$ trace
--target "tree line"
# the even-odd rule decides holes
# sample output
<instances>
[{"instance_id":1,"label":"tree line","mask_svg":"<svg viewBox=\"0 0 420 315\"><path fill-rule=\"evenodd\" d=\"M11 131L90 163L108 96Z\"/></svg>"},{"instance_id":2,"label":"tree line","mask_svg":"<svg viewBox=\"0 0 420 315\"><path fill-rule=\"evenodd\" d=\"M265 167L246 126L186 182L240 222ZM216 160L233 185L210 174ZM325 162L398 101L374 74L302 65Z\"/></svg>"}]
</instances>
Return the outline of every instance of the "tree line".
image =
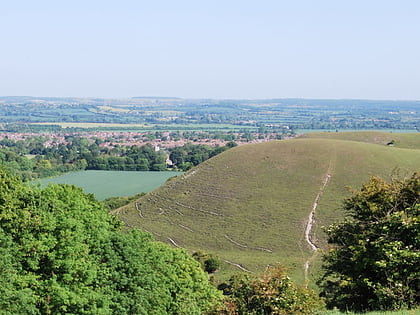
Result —
<instances>
[{"instance_id":1,"label":"tree line","mask_svg":"<svg viewBox=\"0 0 420 315\"><path fill-rule=\"evenodd\" d=\"M164 171L168 169L185 171L194 166L236 145L233 141L224 146L220 147L213 147L206 145L187 144L183 146L170 149L166 152L156 150L151 144L126 146L121 146L117 144L107 147L100 146L100 138L90 142L87 138L76 136L67 136L65 142L54 145L45 146L47 139L42 137L36 137L21 141L15 141L8 139L0 139L0 163L20 174L26 181L35 178L52 176L62 173L81 170L143 171ZM167 156L173 161L172 165L167 163Z\"/></svg>"}]
</instances>

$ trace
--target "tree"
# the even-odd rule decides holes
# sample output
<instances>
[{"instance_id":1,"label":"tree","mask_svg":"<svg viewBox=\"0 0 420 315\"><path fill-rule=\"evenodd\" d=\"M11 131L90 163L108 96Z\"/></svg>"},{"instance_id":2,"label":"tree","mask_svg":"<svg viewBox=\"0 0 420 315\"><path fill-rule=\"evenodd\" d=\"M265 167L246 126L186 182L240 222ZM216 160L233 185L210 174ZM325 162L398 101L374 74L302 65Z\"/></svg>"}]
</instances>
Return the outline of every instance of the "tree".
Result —
<instances>
[{"instance_id":1,"label":"tree","mask_svg":"<svg viewBox=\"0 0 420 315\"><path fill-rule=\"evenodd\" d=\"M208 282L208 275L203 272L198 263L186 252L154 241L150 235L138 230L124 232L120 221L106 212L92 195L83 193L80 188L69 185L50 185L45 188L26 185L18 179L0 170L0 314L197 314L201 314L210 308L219 298L218 291Z\"/></svg>"},{"instance_id":2,"label":"tree","mask_svg":"<svg viewBox=\"0 0 420 315\"><path fill-rule=\"evenodd\" d=\"M330 307L337 307L343 310L351 309L357 311L411 308L418 306L420 301L419 291L420 287L420 275L419 271L420 259L420 174L416 173L411 177L405 180L394 179L389 182L374 177L358 191L345 201L344 208L348 216L343 222L329 226L327 230L328 241L335 246L324 256L324 266L325 272L319 283Z\"/></svg>"},{"instance_id":3,"label":"tree","mask_svg":"<svg viewBox=\"0 0 420 315\"><path fill-rule=\"evenodd\" d=\"M174 164L175 165L180 165L184 163L185 161L186 156L186 152L183 147L176 147L171 150L171 152L169 158Z\"/></svg>"}]
</instances>

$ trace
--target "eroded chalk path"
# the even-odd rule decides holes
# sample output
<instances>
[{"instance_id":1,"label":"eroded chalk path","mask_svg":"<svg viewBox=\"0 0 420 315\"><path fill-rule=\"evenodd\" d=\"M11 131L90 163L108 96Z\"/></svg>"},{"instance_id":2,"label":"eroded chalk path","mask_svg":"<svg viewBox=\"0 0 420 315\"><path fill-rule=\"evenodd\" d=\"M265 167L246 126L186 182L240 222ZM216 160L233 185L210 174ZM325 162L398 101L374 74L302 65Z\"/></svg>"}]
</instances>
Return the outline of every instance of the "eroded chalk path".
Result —
<instances>
[{"instance_id":1,"label":"eroded chalk path","mask_svg":"<svg viewBox=\"0 0 420 315\"><path fill-rule=\"evenodd\" d=\"M315 198L314 202L313 202L311 211L308 217L305 229L304 238L305 236L305 241L308 245L313 253L306 261L304 265L304 271L305 281L307 284L309 280L308 276L311 261L315 258L317 251L319 248L314 242L312 238L312 230L314 223L314 219L316 211L318 207L319 201L331 179L336 159L332 158L329 165L328 169L323 179L323 181L319 191Z\"/></svg>"}]
</instances>

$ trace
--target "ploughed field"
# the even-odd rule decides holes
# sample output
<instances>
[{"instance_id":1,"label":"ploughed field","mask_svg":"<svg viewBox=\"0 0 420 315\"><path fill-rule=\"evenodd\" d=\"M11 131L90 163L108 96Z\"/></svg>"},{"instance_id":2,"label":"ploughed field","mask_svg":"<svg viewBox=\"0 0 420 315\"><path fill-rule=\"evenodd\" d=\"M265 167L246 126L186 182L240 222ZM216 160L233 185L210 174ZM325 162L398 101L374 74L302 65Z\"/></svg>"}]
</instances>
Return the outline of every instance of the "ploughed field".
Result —
<instances>
[{"instance_id":1,"label":"ploughed field","mask_svg":"<svg viewBox=\"0 0 420 315\"><path fill-rule=\"evenodd\" d=\"M65 174L57 177L44 179L40 180L41 184L45 185L49 183L59 183L76 185L84 189L85 192L89 193L93 193L98 200L102 200L111 197L119 197L135 195L135 194L143 192L150 192L163 184L167 180L172 177L182 174L181 172L156 172L126 171L96 171L90 170Z\"/></svg>"},{"instance_id":2,"label":"ploughed field","mask_svg":"<svg viewBox=\"0 0 420 315\"><path fill-rule=\"evenodd\" d=\"M408 140L400 139L391 146L375 140L380 134L373 133L366 135L345 133L339 133L332 139L323 139L324 135L280 141L240 146L229 150L205 162L181 176L167 181L163 186L132 203L114 211L129 226L135 226L154 234L157 239L191 251L201 250L217 254L224 263L220 272L216 276L221 280L238 271L261 272L266 266L280 263L289 267L291 275L298 281L304 281L305 264L309 262L308 279L313 281L319 268L320 255L314 255L305 235L310 213L315 209L313 225L309 232L310 241L321 249L327 249L322 227L343 218L342 203L344 198L350 195L349 186L357 189L373 175L387 179L391 176L408 176L420 169L420 141L420 134L414 134Z\"/></svg>"}]
</instances>

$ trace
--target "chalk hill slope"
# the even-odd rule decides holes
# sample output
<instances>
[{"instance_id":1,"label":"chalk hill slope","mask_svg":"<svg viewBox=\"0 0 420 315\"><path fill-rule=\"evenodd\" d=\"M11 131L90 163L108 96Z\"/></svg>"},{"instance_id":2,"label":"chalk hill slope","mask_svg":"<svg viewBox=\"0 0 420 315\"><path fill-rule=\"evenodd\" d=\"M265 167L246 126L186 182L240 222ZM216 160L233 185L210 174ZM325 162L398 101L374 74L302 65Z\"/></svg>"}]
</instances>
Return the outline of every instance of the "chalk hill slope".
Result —
<instances>
[{"instance_id":1,"label":"chalk hill slope","mask_svg":"<svg viewBox=\"0 0 420 315\"><path fill-rule=\"evenodd\" d=\"M131 204L117 210L116 214L130 227L136 226L152 233L161 240L192 251L200 250L215 253L226 262L221 277L225 277L234 270L242 268L252 271L261 271L269 264L281 263L288 266L296 279L303 280L304 264L312 254L311 249L305 238L305 227L316 198L322 191L317 202L314 225L311 231L311 239L319 247L325 247L325 239L320 227L342 218L343 214L340 208L345 197L349 195L348 186L357 188L371 176L376 175L386 178L397 172L402 176L409 175L420 168L420 150L401 148L355 141L328 139L294 139L241 146L227 151L207 161L183 175L169 181L160 188ZM325 186L326 175L329 179Z\"/></svg>"},{"instance_id":2,"label":"chalk hill slope","mask_svg":"<svg viewBox=\"0 0 420 315\"><path fill-rule=\"evenodd\" d=\"M395 133L372 131L366 131L360 132L325 132L309 133L301 135L300 138L313 138L328 139L345 140L363 142L375 144L386 145L394 146L399 148L420 149L420 133Z\"/></svg>"}]
</instances>

